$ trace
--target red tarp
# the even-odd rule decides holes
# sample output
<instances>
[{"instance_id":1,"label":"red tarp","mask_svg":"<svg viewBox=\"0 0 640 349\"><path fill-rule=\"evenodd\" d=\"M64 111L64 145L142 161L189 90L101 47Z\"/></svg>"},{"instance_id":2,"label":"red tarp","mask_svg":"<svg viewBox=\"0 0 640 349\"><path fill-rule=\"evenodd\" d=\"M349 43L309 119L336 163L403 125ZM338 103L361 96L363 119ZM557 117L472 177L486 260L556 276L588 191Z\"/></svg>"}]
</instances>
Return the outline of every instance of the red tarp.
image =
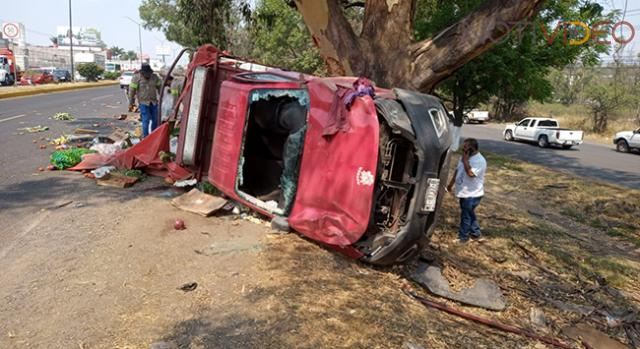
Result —
<instances>
[{"instance_id":1,"label":"red tarp","mask_svg":"<svg viewBox=\"0 0 640 349\"><path fill-rule=\"evenodd\" d=\"M142 169L147 173L156 176L169 177L175 180L179 180L187 178L193 175L187 170L177 164L172 162L164 163L159 159L159 152L164 151L169 152L169 124L165 123L160 126L145 138L137 144L112 156L106 156L98 154L88 154L84 156L82 162L69 169L75 171L90 170L104 166L115 166L116 168L131 169Z\"/></svg>"}]
</instances>

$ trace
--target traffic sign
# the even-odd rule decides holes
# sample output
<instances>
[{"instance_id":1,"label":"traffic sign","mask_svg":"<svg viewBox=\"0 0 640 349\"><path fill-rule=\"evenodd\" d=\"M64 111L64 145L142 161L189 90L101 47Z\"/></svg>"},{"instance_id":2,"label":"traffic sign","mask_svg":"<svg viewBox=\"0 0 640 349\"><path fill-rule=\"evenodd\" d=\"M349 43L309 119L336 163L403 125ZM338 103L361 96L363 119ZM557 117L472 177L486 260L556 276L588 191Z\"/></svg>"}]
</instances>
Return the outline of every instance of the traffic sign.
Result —
<instances>
[{"instance_id":1,"label":"traffic sign","mask_svg":"<svg viewBox=\"0 0 640 349\"><path fill-rule=\"evenodd\" d=\"M4 23L2 29L3 35L7 38L13 39L17 38L20 34L20 31L19 26L15 23Z\"/></svg>"}]
</instances>

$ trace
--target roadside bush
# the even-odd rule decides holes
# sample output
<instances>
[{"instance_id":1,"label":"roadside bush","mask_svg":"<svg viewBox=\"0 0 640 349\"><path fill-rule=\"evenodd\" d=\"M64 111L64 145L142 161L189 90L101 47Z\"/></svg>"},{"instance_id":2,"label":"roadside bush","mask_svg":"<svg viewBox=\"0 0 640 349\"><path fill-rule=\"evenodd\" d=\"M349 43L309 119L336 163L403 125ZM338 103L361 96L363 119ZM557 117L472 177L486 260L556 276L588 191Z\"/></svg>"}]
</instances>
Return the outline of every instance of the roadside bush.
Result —
<instances>
[{"instance_id":1,"label":"roadside bush","mask_svg":"<svg viewBox=\"0 0 640 349\"><path fill-rule=\"evenodd\" d=\"M118 72L106 72L103 74L103 78L106 80L115 80L119 78L120 77L120 73Z\"/></svg>"},{"instance_id":2,"label":"roadside bush","mask_svg":"<svg viewBox=\"0 0 640 349\"><path fill-rule=\"evenodd\" d=\"M79 74L83 77L87 79L87 81L97 81L99 76L104 72L104 68L101 67L95 63L81 63L77 69Z\"/></svg>"}]
</instances>

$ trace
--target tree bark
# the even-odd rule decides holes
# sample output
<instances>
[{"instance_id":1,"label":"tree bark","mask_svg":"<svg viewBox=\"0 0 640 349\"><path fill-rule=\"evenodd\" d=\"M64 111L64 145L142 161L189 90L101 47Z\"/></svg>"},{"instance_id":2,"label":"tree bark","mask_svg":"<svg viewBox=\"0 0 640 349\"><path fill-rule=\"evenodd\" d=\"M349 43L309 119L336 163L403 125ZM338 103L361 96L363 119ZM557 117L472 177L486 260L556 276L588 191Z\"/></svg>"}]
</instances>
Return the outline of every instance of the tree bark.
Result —
<instances>
[{"instance_id":1,"label":"tree bark","mask_svg":"<svg viewBox=\"0 0 640 349\"><path fill-rule=\"evenodd\" d=\"M296 5L313 37L314 41L328 65L330 74L337 75L358 75L367 76L383 87L403 87L430 93L437 84L448 77L465 64L487 50L505 36L521 21L532 17L544 0L489 0L476 11L441 32L431 39L416 43L413 39L413 20L416 8L416 0L366 0L362 34L358 37L342 12L341 0L295 0Z\"/></svg>"}]
</instances>

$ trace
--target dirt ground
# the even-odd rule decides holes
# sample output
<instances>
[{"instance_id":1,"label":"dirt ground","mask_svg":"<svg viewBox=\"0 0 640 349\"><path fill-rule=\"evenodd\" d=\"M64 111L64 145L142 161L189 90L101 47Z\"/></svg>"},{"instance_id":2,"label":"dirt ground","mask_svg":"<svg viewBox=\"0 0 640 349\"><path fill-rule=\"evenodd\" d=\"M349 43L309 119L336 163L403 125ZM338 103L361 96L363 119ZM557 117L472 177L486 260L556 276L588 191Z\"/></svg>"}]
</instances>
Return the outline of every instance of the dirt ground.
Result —
<instances>
[{"instance_id":1,"label":"dirt ground","mask_svg":"<svg viewBox=\"0 0 640 349\"><path fill-rule=\"evenodd\" d=\"M622 343L630 344L628 332L640 330L637 314L640 303L640 202L627 199L640 197L640 192L586 181L491 154L486 196L478 212L488 243L453 246L459 211L453 198L447 198L442 223L421 256L440 265L455 290L463 287L480 275L498 283L509 304L504 312L486 311L431 296L407 278L414 265L374 268L342 256L294 234L275 235L265 224L228 215L205 218L178 210L169 203L173 192L152 190L131 195L130 190L98 189L107 193L83 201L59 199L21 224L19 243L0 249L0 348L147 348L160 342L174 348L407 348L417 345L427 348L546 348L541 343L495 330L422 306L401 291L407 287L426 297L467 312L529 329L572 343L561 330L575 323L588 323ZM544 312L544 327L535 327L529 318L533 307ZM172 227L174 218L183 218L188 229L176 232ZM193 281L199 286L188 293L177 288Z\"/></svg>"}]
</instances>

